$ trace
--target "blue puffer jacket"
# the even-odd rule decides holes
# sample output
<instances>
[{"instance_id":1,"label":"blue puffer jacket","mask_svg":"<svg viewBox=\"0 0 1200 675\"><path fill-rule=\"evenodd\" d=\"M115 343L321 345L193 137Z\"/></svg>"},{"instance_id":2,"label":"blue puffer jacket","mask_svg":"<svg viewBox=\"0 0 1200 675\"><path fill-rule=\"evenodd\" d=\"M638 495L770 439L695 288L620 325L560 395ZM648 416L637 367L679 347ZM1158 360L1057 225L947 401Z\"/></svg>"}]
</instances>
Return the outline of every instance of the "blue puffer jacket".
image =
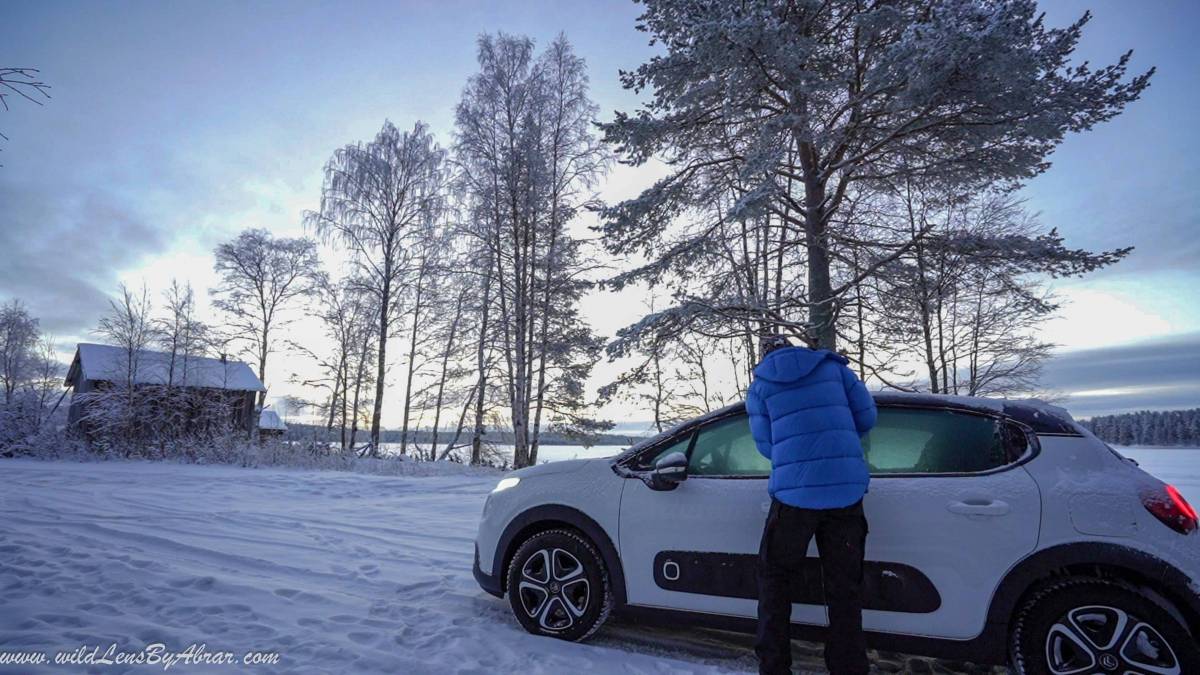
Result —
<instances>
[{"instance_id":1,"label":"blue puffer jacket","mask_svg":"<svg viewBox=\"0 0 1200 675\"><path fill-rule=\"evenodd\" d=\"M786 504L808 509L829 509L849 506L862 499L869 485L869 470L864 458L860 437L875 425L877 414L874 400L863 384L846 365L847 358L831 351L791 347L778 349L768 354L756 368L746 401L751 430L759 452L773 462L768 491L773 497Z\"/></svg>"}]
</instances>

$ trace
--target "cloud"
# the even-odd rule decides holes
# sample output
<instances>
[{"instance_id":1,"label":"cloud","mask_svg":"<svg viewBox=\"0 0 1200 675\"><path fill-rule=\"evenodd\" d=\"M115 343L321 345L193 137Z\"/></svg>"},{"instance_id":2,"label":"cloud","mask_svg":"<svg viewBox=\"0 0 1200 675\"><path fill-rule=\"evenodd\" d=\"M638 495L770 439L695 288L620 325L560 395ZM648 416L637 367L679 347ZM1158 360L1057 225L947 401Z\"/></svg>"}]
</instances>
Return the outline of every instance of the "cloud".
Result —
<instances>
[{"instance_id":1,"label":"cloud","mask_svg":"<svg viewBox=\"0 0 1200 675\"><path fill-rule=\"evenodd\" d=\"M81 334L92 328L107 306L108 296L116 288L118 271L137 265L147 256L162 250L166 243L166 233L150 224L137 214L96 193L72 194L69 190L53 193L21 189L8 182L0 183L0 261L0 299L20 298L40 320L44 330L61 335Z\"/></svg>"},{"instance_id":2,"label":"cloud","mask_svg":"<svg viewBox=\"0 0 1200 675\"><path fill-rule=\"evenodd\" d=\"M1044 367L1041 383L1046 388L1067 393L1066 405L1078 418L1144 409L1174 409L1200 406L1200 333L1188 333L1125 345L1065 352L1049 360Z\"/></svg>"}]
</instances>

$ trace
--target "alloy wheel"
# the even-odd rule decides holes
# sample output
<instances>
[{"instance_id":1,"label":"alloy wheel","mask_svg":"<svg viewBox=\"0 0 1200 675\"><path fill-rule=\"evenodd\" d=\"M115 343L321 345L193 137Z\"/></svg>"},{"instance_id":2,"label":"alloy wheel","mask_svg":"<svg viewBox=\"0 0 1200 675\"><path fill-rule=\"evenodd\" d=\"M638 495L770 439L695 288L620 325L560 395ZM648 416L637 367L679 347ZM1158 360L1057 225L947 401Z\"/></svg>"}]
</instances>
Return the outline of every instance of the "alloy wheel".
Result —
<instances>
[{"instance_id":1,"label":"alloy wheel","mask_svg":"<svg viewBox=\"0 0 1200 675\"><path fill-rule=\"evenodd\" d=\"M1047 666L1053 675L1073 675L1079 673L1110 672L1124 675L1128 673L1144 673L1156 675L1178 675L1182 673L1179 660L1168 642L1154 626L1118 608L1104 605L1089 605L1069 610L1052 624L1046 635L1045 652Z\"/></svg>"},{"instance_id":2,"label":"alloy wheel","mask_svg":"<svg viewBox=\"0 0 1200 675\"><path fill-rule=\"evenodd\" d=\"M521 606L530 618L536 619L540 627L548 631L562 631L571 628L587 610L591 591L583 565L575 555L561 548L542 548L530 555L521 567L518 591Z\"/></svg>"}]
</instances>

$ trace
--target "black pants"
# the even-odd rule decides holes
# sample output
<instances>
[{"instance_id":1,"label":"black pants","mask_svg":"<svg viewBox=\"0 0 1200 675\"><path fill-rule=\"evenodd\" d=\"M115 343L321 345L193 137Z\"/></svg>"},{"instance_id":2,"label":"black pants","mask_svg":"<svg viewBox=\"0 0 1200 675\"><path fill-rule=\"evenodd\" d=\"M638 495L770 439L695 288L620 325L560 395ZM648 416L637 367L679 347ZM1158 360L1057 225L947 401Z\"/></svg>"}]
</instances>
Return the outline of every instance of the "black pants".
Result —
<instances>
[{"instance_id":1,"label":"black pants","mask_svg":"<svg viewBox=\"0 0 1200 675\"><path fill-rule=\"evenodd\" d=\"M815 534L821 563L823 590L829 618L828 636L824 651L826 666L832 675L855 675L868 673L865 642L862 630L862 571L867 525L861 502L840 509L818 510L797 508L773 500L760 546L758 624L756 650L760 663L760 674L790 673L791 657L790 632L791 586L800 576L810 540Z\"/></svg>"}]
</instances>

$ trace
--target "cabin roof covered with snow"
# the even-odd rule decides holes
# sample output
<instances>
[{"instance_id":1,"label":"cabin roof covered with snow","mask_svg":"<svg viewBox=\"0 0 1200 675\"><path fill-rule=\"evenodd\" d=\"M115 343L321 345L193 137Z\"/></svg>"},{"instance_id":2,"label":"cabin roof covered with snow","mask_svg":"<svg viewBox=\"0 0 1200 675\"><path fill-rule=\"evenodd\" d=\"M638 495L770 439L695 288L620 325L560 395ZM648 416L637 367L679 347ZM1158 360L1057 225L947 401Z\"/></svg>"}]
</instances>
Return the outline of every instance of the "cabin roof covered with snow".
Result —
<instances>
[{"instance_id":1,"label":"cabin roof covered with snow","mask_svg":"<svg viewBox=\"0 0 1200 675\"><path fill-rule=\"evenodd\" d=\"M258 425L260 430L266 430L287 431L286 424L282 421L277 412L271 409L263 409L261 412Z\"/></svg>"},{"instance_id":2,"label":"cabin roof covered with snow","mask_svg":"<svg viewBox=\"0 0 1200 675\"><path fill-rule=\"evenodd\" d=\"M171 353L141 350L135 356L134 384L182 386L237 391L265 391L265 387L247 364L240 361L226 360L204 357L175 355L174 370L171 365ZM84 380L115 382L123 382L127 375L128 357L125 348L80 342L67 375L66 384L73 386Z\"/></svg>"}]
</instances>

